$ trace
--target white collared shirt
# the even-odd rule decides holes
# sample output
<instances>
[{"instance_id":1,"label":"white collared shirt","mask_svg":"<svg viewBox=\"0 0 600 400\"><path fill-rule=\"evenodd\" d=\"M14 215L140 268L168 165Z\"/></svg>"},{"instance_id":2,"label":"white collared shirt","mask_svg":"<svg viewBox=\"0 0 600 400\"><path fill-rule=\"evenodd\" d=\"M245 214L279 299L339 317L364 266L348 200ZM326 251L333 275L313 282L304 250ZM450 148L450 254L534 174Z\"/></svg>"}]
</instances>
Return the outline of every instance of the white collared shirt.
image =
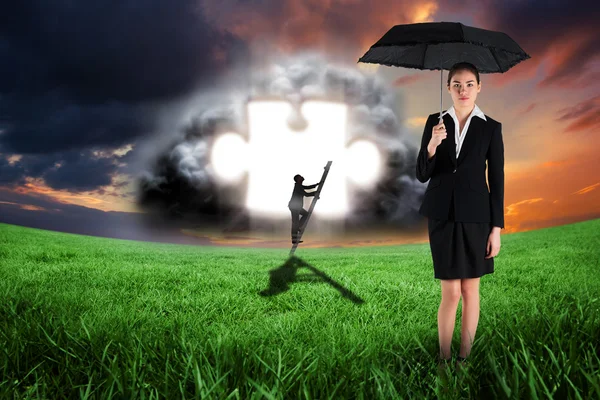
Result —
<instances>
[{"instance_id":1,"label":"white collared shirt","mask_svg":"<svg viewBox=\"0 0 600 400\"><path fill-rule=\"evenodd\" d=\"M458 159L460 151L462 147L463 142L469 127L472 117L476 116L486 121L487 120L484 114L479 107L475 105L473 110L469 116L463 128L462 132L459 132L459 122L455 110L453 106L443 113L442 112L442 116L448 114L453 118L455 126L456 159Z\"/></svg>"}]
</instances>

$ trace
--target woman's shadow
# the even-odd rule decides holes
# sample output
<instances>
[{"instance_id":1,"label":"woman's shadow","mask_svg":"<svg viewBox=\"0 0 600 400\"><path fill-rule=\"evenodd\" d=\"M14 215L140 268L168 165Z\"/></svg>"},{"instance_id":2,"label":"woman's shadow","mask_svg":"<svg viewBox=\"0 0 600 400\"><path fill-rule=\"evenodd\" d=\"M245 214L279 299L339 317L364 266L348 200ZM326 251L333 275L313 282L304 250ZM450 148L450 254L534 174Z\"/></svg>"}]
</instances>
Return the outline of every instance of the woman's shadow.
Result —
<instances>
[{"instance_id":1,"label":"woman's shadow","mask_svg":"<svg viewBox=\"0 0 600 400\"><path fill-rule=\"evenodd\" d=\"M289 290L289 284L302 281L311 282L326 282L338 290L342 296L357 304L364 304L363 300L352 292L341 285L321 271L296 256L291 256L284 264L277 268L269 271L270 276L269 287L259 293L262 296L273 296ZM297 273L302 266L308 269L313 273L298 275Z\"/></svg>"}]
</instances>

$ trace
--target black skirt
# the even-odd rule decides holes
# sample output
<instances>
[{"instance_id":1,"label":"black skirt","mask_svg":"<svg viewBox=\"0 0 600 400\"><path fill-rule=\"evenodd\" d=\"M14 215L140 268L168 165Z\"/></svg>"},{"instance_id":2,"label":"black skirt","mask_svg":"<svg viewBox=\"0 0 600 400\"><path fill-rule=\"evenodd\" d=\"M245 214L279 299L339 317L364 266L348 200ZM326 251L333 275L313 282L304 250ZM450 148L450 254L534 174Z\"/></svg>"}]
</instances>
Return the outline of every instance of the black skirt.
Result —
<instances>
[{"instance_id":1,"label":"black skirt","mask_svg":"<svg viewBox=\"0 0 600 400\"><path fill-rule=\"evenodd\" d=\"M494 258L485 259L487 242L492 227L492 223L471 223L454 221L454 203L450 207L450 214L448 220L429 219L428 226L430 244L434 268L434 279L457 279L476 278L494 272Z\"/></svg>"}]
</instances>

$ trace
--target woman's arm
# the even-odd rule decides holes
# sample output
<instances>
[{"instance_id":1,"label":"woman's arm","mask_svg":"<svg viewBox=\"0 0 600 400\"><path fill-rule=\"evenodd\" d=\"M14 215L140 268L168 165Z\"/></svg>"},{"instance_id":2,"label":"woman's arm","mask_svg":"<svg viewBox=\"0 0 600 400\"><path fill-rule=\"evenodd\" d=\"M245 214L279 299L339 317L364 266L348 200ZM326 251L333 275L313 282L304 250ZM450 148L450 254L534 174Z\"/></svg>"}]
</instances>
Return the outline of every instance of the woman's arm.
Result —
<instances>
[{"instance_id":1,"label":"woman's arm","mask_svg":"<svg viewBox=\"0 0 600 400\"><path fill-rule=\"evenodd\" d=\"M416 177L420 182L424 183L430 179L434 169L436 157L435 152L430 159L428 153L428 145L431 139L433 126L434 126L432 117L430 115L425 125L424 131L422 136L421 147L417 157L416 168Z\"/></svg>"},{"instance_id":2,"label":"woman's arm","mask_svg":"<svg viewBox=\"0 0 600 400\"><path fill-rule=\"evenodd\" d=\"M498 123L498 126L493 134L487 156L488 162L488 181L490 185L490 199L491 221L494 228L504 228L504 151L502 135L502 125Z\"/></svg>"}]
</instances>

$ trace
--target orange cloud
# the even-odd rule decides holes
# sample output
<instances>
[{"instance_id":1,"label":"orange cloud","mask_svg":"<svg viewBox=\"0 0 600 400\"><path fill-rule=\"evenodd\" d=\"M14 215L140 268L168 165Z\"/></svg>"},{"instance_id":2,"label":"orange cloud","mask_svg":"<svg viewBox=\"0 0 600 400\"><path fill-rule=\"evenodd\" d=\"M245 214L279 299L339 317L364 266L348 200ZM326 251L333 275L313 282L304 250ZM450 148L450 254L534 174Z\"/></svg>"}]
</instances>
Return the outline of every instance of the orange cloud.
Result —
<instances>
[{"instance_id":1,"label":"orange cloud","mask_svg":"<svg viewBox=\"0 0 600 400\"><path fill-rule=\"evenodd\" d=\"M423 79L425 75L421 74L412 74L414 75L405 76L398 78L393 82L393 86L403 86L411 84Z\"/></svg>"},{"instance_id":2,"label":"orange cloud","mask_svg":"<svg viewBox=\"0 0 600 400\"><path fill-rule=\"evenodd\" d=\"M409 126L415 128L421 128L425 126L427 119L427 117L412 117L414 118L409 118L405 120L405 123Z\"/></svg>"},{"instance_id":3,"label":"orange cloud","mask_svg":"<svg viewBox=\"0 0 600 400\"><path fill-rule=\"evenodd\" d=\"M115 192L121 190L125 191L130 189L119 183L112 186L113 191L111 192L101 189L94 192L80 193L73 193L63 190L56 190L46 185L42 179L28 177L25 184L19 187L8 189L7 190L24 195L42 195L64 204L73 204L105 211L114 211L139 212L133 199L122 198L127 196ZM133 183L127 183L130 187Z\"/></svg>"},{"instance_id":4,"label":"orange cloud","mask_svg":"<svg viewBox=\"0 0 600 400\"><path fill-rule=\"evenodd\" d=\"M10 156L7 159L8 162L11 166L18 162L22 159L22 155L14 154Z\"/></svg>"},{"instance_id":5,"label":"orange cloud","mask_svg":"<svg viewBox=\"0 0 600 400\"><path fill-rule=\"evenodd\" d=\"M555 120L560 121L573 121L566 127L565 132L571 132L592 129L596 129L600 128L600 95L581 102L574 106L565 108L559 111L560 116Z\"/></svg>"},{"instance_id":6,"label":"orange cloud","mask_svg":"<svg viewBox=\"0 0 600 400\"><path fill-rule=\"evenodd\" d=\"M507 217L514 216L518 216L525 205L529 205L544 201L544 199L542 198L534 198L536 199L531 199L523 200L519 202L506 206L506 211L505 216Z\"/></svg>"},{"instance_id":7,"label":"orange cloud","mask_svg":"<svg viewBox=\"0 0 600 400\"><path fill-rule=\"evenodd\" d=\"M15 189L15 192L22 194L40 194L48 196L62 203L76 204L88 207L94 208L104 202L96 197L72 193L63 191L55 190L47 186L42 180L28 178L27 183L22 186Z\"/></svg>"},{"instance_id":8,"label":"orange cloud","mask_svg":"<svg viewBox=\"0 0 600 400\"><path fill-rule=\"evenodd\" d=\"M575 196L573 195L553 200L542 199L542 198L524 200L510 205L506 208L509 210L505 215L505 226L507 232L513 232L544 228L559 225L592 219L600 218L600 191L596 191L596 195ZM593 203L598 204L598 206L589 206Z\"/></svg>"},{"instance_id":9,"label":"orange cloud","mask_svg":"<svg viewBox=\"0 0 600 400\"><path fill-rule=\"evenodd\" d=\"M571 32L547 42L528 53L533 57L524 61L502 74L491 74L490 84L497 87L502 86L509 82L533 79L541 71L546 77L537 84L538 88L556 87L571 89L587 87L597 74L591 69L584 66L594 53L589 51L594 33L590 32L581 33L577 32ZM574 60L580 60L579 65L575 65Z\"/></svg>"},{"instance_id":10,"label":"orange cloud","mask_svg":"<svg viewBox=\"0 0 600 400\"><path fill-rule=\"evenodd\" d=\"M26 204L16 203L12 202L0 201L0 204L5 204L18 207L24 210L35 211L52 211L40 206L30 205L32 204Z\"/></svg>"},{"instance_id":11,"label":"orange cloud","mask_svg":"<svg viewBox=\"0 0 600 400\"><path fill-rule=\"evenodd\" d=\"M595 184L594 184L574 192L574 194L582 195L594 190L599 187L600 187L600 182Z\"/></svg>"},{"instance_id":12,"label":"orange cloud","mask_svg":"<svg viewBox=\"0 0 600 400\"><path fill-rule=\"evenodd\" d=\"M524 61L516 65L506 72L502 73L495 73L482 76L482 87L487 84L492 87L502 87L509 83L517 81L526 81L535 78L536 75L541 62L540 60L532 56L532 58Z\"/></svg>"},{"instance_id":13,"label":"orange cloud","mask_svg":"<svg viewBox=\"0 0 600 400\"><path fill-rule=\"evenodd\" d=\"M538 87L543 87L556 86L568 89L589 87L590 79L589 73L594 73L588 67L594 57L598 55L595 49L598 31L584 27L578 27L580 28L558 38L548 46L544 55L544 63L547 67L548 73L545 79L538 83Z\"/></svg>"},{"instance_id":14,"label":"orange cloud","mask_svg":"<svg viewBox=\"0 0 600 400\"><path fill-rule=\"evenodd\" d=\"M600 174L595 167L596 161L588 154L577 155L572 159L555 162L550 161L540 164L545 168L540 168L535 166L519 173L506 175L505 190L505 204L509 204L505 207L505 226L507 232L513 232L541 228L591 219L600 217L600 189ZM590 185L590 181L596 183Z\"/></svg>"},{"instance_id":15,"label":"orange cloud","mask_svg":"<svg viewBox=\"0 0 600 400\"><path fill-rule=\"evenodd\" d=\"M542 163L542 167L547 168L565 167L566 166L572 163L572 161L549 161Z\"/></svg>"},{"instance_id":16,"label":"orange cloud","mask_svg":"<svg viewBox=\"0 0 600 400\"><path fill-rule=\"evenodd\" d=\"M21 208L25 210L36 211L48 211L48 210L42 207L31 205L25 204L27 205L20 205Z\"/></svg>"},{"instance_id":17,"label":"orange cloud","mask_svg":"<svg viewBox=\"0 0 600 400\"><path fill-rule=\"evenodd\" d=\"M536 107L536 103L531 103L527 108L520 112L518 113L521 115L526 114L530 112Z\"/></svg>"},{"instance_id":18,"label":"orange cloud","mask_svg":"<svg viewBox=\"0 0 600 400\"><path fill-rule=\"evenodd\" d=\"M431 21L438 8L437 1L424 1L416 3L406 0L391 2L379 2L332 0L280 0L275 8L271 3L242 2L230 7L223 7L223 0L207 0L202 3L203 11L217 28L231 33L251 43L254 51L269 53L274 50L285 52L290 52L304 49L321 50L331 55L339 55L358 58L391 27L397 24Z\"/></svg>"}]
</instances>

